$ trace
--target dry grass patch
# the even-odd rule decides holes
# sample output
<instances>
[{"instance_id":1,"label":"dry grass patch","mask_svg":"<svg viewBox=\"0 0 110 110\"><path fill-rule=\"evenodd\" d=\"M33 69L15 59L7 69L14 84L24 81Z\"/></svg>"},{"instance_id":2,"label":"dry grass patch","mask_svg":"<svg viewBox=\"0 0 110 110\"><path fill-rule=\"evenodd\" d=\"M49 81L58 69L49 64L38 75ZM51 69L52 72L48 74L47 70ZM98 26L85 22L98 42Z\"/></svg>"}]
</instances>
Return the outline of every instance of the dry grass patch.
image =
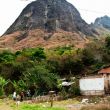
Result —
<instances>
[{"instance_id":1,"label":"dry grass patch","mask_svg":"<svg viewBox=\"0 0 110 110\"><path fill-rule=\"evenodd\" d=\"M110 110L110 104L96 104L98 105L90 106L86 106L81 108L81 110Z\"/></svg>"}]
</instances>

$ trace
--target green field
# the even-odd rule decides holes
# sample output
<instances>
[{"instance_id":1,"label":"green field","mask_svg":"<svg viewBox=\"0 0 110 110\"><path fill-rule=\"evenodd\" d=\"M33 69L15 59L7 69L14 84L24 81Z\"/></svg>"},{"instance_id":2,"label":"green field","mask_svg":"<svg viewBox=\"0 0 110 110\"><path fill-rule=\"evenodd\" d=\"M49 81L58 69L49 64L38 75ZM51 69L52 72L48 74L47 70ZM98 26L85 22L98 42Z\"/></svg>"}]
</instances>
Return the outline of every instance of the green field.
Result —
<instances>
[{"instance_id":1,"label":"green field","mask_svg":"<svg viewBox=\"0 0 110 110\"><path fill-rule=\"evenodd\" d=\"M20 106L18 110L65 110L62 108L53 108L47 107L43 107L36 105L29 105L28 104Z\"/></svg>"},{"instance_id":2,"label":"green field","mask_svg":"<svg viewBox=\"0 0 110 110\"><path fill-rule=\"evenodd\" d=\"M25 101L23 102L19 102L21 103L17 106L16 102L15 102L12 100L6 100L2 99L4 100L0 100L0 110L71 110L68 108L68 104L69 105L77 104L80 103L74 100L69 100L59 101L55 101L53 107L50 107L50 102L46 103L48 102L42 103L32 103L31 101L29 102Z\"/></svg>"}]
</instances>

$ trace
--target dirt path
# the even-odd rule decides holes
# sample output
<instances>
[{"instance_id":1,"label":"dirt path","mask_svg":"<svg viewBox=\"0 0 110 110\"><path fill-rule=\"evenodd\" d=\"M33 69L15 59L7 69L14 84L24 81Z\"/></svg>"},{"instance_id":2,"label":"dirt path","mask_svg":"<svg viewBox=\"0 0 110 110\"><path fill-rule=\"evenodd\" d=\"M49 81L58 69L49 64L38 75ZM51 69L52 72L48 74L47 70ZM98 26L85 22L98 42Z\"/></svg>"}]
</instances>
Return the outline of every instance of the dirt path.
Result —
<instances>
[{"instance_id":1,"label":"dirt path","mask_svg":"<svg viewBox=\"0 0 110 110\"><path fill-rule=\"evenodd\" d=\"M12 110L12 109L8 104L2 103L4 104L0 105L0 110Z\"/></svg>"},{"instance_id":2,"label":"dirt path","mask_svg":"<svg viewBox=\"0 0 110 110\"><path fill-rule=\"evenodd\" d=\"M79 104L71 104L66 106L67 110L80 110L83 105Z\"/></svg>"}]
</instances>

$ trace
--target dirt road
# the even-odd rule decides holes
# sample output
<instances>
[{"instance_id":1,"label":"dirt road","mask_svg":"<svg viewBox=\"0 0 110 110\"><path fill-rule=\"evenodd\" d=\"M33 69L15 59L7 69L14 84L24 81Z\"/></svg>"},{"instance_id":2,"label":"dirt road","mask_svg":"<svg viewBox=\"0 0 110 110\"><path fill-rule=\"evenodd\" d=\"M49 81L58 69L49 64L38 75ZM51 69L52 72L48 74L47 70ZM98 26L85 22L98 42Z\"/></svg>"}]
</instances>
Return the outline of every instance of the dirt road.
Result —
<instances>
[{"instance_id":1,"label":"dirt road","mask_svg":"<svg viewBox=\"0 0 110 110\"><path fill-rule=\"evenodd\" d=\"M0 104L0 110L12 110L10 106L10 104L9 106L6 102L6 105L4 102L1 106Z\"/></svg>"}]
</instances>

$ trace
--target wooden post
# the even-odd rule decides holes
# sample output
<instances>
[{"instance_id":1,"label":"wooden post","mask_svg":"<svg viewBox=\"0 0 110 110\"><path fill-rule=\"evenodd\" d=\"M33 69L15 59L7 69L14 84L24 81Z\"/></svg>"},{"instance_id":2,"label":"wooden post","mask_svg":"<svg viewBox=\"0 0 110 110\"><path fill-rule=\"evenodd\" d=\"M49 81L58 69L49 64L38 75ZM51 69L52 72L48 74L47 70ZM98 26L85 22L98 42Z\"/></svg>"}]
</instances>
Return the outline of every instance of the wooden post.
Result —
<instances>
[{"instance_id":1,"label":"wooden post","mask_svg":"<svg viewBox=\"0 0 110 110\"><path fill-rule=\"evenodd\" d=\"M49 91L50 99L51 107L53 107L53 96L55 92L56 91Z\"/></svg>"}]
</instances>

